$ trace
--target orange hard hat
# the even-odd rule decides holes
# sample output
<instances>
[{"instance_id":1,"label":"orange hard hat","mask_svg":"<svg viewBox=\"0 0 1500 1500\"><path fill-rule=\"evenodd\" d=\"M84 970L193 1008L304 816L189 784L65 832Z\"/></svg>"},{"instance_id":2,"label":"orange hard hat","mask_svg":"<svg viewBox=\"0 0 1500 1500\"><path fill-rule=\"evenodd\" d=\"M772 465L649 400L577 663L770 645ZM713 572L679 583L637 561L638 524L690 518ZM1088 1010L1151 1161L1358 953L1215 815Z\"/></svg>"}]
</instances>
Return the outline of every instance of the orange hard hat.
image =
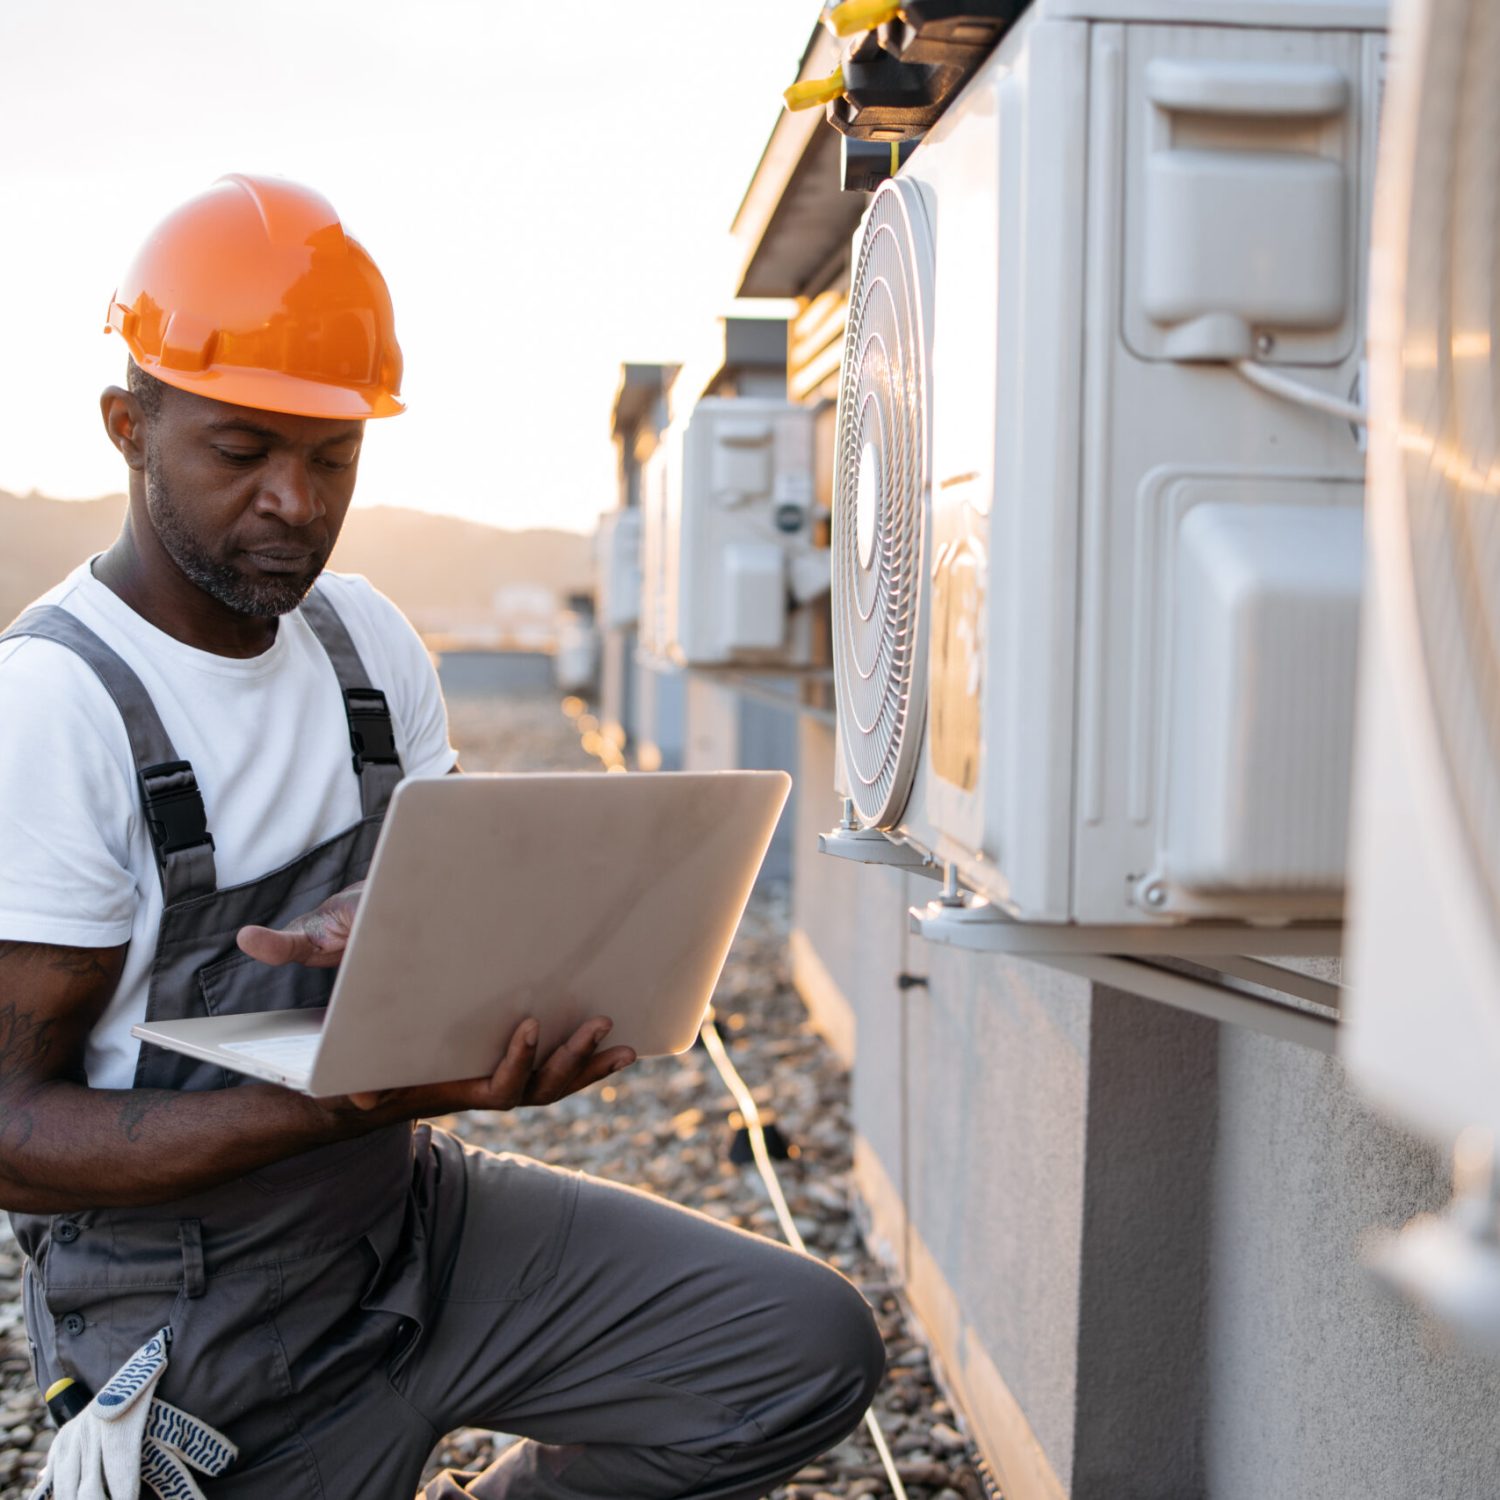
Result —
<instances>
[{"instance_id":1,"label":"orange hard hat","mask_svg":"<svg viewBox=\"0 0 1500 1500\"><path fill-rule=\"evenodd\" d=\"M315 190L281 179L231 173L176 209L153 230L112 297L106 328L122 334L137 365L167 384L228 403L270 411L325 418L378 418L403 412L399 391L403 365L387 285L366 250L346 233L332 205Z\"/></svg>"}]
</instances>

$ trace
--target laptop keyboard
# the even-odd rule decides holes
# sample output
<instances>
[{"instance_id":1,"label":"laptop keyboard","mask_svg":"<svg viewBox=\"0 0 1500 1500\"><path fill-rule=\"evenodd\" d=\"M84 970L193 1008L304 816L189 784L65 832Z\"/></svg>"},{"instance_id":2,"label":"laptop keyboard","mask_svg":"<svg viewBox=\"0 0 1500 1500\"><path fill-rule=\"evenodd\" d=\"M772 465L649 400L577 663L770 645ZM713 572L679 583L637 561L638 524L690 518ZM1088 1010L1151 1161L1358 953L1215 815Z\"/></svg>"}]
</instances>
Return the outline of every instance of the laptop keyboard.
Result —
<instances>
[{"instance_id":1,"label":"laptop keyboard","mask_svg":"<svg viewBox=\"0 0 1500 1500\"><path fill-rule=\"evenodd\" d=\"M225 1050L246 1056L284 1071L289 1075L310 1075L321 1036L318 1032L295 1036L263 1038L246 1041L226 1042L221 1044Z\"/></svg>"}]
</instances>

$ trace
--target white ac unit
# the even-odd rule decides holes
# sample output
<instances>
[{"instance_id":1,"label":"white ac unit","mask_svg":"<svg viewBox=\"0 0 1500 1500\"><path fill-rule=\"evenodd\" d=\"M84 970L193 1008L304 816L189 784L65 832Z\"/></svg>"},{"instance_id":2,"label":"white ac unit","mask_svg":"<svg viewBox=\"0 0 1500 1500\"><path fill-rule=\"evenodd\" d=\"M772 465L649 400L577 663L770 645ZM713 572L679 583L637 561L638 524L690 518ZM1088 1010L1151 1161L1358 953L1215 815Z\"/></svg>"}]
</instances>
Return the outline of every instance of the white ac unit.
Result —
<instances>
[{"instance_id":1,"label":"white ac unit","mask_svg":"<svg viewBox=\"0 0 1500 1500\"><path fill-rule=\"evenodd\" d=\"M1368 216L1383 48L1384 5L1342 5L1340 30L1314 29L1328 7L1287 0L1236 26L1223 4L1142 0L1129 23L1087 19L1088 5L1037 0L871 204L857 237L839 408L832 575L841 776L857 824L914 845L1014 919L1091 924L1327 919L1341 912L1361 550L1362 438L1350 421L1360 382Z\"/></svg>"},{"instance_id":2,"label":"white ac unit","mask_svg":"<svg viewBox=\"0 0 1500 1500\"><path fill-rule=\"evenodd\" d=\"M638 625L638 652L645 661L669 662L670 645L675 636L675 585L677 532L670 524L668 501L667 433L643 463L640 476L641 548L642 578Z\"/></svg>"},{"instance_id":3,"label":"white ac unit","mask_svg":"<svg viewBox=\"0 0 1500 1500\"><path fill-rule=\"evenodd\" d=\"M593 621L571 611L564 614L559 621L554 659L554 681L563 694L591 694L597 685L600 650L599 633Z\"/></svg>"},{"instance_id":4,"label":"white ac unit","mask_svg":"<svg viewBox=\"0 0 1500 1500\"><path fill-rule=\"evenodd\" d=\"M827 550L814 543L813 411L783 400L748 398L705 398L668 430L643 471L644 587L641 650L647 659L694 667L800 667L813 662L816 643L815 621L802 605L827 590Z\"/></svg>"},{"instance_id":5,"label":"white ac unit","mask_svg":"<svg viewBox=\"0 0 1500 1500\"><path fill-rule=\"evenodd\" d=\"M1408 1121L1444 1140L1474 1125L1500 1137L1500 365L1500 123L1495 80L1500 74L1500 9L1490 0L1431 0L1408 8L1396 55L1377 213L1371 331L1371 595L1364 640L1344 1057L1358 1081Z\"/></svg>"},{"instance_id":6,"label":"white ac unit","mask_svg":"<svg viewBox=\"0 0 1500 1500\"><path fill-rule=\"evenodd\" d=\"M1395 1235L1377 1229L1365 1239L1366 1263L1475 1348L1500 1355L1500 893L1500 349L1500 140L1495 80L1500 68L1500 8L1491 0L1416 0L1400 10L1376 211L1371 309L1370 594L1363 641L1347 986L1340 1051L1352 1075L1375 1099L1436 1140L1453 1143L1454 1202L1444 1213L1421 1213Z\"/></svg>"},{"instance_id":7,"label":"white ac unit","mask_svg":"<svg viewBox=\"0 0 1500 1500\"><path fill-rule=\"evenodd\" d=\"M622 630L636 627L640 615L642 580L641 538L642 534L642 516L639 507L608 512L601 516L595 536L595 566L597 615L600 628L607 630Z\"/></svg>"}]
</instances>

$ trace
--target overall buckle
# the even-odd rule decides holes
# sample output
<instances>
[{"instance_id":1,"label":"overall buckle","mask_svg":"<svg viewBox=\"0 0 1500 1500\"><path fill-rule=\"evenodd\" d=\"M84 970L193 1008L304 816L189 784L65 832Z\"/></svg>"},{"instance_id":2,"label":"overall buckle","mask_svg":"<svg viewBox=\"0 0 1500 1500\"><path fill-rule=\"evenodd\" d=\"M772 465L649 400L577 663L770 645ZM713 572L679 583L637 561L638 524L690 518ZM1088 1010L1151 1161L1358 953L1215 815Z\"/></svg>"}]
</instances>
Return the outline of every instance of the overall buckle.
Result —
<instances>
[{"instance_id":1,"label":"overall buckle","mask_svg":"<svg viewBox=\"0 0 1500 1500\"><path fill-rule=\"evenodd\" d=\"M366 764L400 765L392 720L384 692L371 688L345 689L344 693L355 772L361 774Z\"/></svg>"},{"instance_id":2,"label":"overall buckle","mask_svg":"<svg viewBox=\"0 0 1500 1500\"><path fill-rule=\"evenodd\" d=\"M147 823L158 861L176 852L204 845L212 849L214 841L207 828L206 813L195 775L189 762L173 761L142 768L139 774Z\"/></svg>"}]
</instances>

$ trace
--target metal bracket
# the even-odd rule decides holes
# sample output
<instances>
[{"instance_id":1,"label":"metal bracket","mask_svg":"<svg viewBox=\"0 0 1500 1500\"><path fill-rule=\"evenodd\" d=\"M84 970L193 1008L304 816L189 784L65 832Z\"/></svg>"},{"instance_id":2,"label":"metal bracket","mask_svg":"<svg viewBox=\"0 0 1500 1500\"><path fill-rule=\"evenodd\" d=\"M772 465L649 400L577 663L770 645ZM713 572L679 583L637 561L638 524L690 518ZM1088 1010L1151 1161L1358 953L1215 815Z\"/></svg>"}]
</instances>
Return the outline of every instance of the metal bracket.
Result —
<instances>
[{"instance_id":1,"label":"metal bracket","mask_svg":"<svg viewBox=\"0 0 1500 1500\"><path fill-rule=\"evenodd\" d=\"M1304 957L1338 953L1338 924L1306 924L1264 929L1223 922L1170 926L1090 926L1016 921L985 900L959 890L950 875L944 896L909 910L910 930L929 941L964 950L1026 958L1132 994L1326 1053L1334 1053L1339 987L1244 955L1247 947L1271 956ZM1163 960L1188 959L1201 973L1165 967ZM1235 985L1234 980L1295 998L1282 999Z\"/></svg>"},{"instance_id":2,"label":"metal bracket","mask_svg":"<svg viewBox=\"0 0 1500 1500\"><path fill-rule=\"evenodd\" d=\"M841 825L818 836L818 853L858 863L895 868L935 880L943 879L942 870L930 857L904 843L890 838L879 830Z\"/></svg>"},{"instance_id":3,"label":"metal bracket","mask_svg":"<svg viewBox=\"0 0 1500 1500\"><path fill-rule=\"evenodd\" d=\"M1191 973L1183 973L1143 959L1095 954L1040 956L1037 961L1098 983L1226 1024L1235 1025L1330 1055L1336 1052L1339 1021L1335 1015L1304 1009L1293 1003L1244 991Z\"/></svg>"},{"instance_id":4,"label":"metal bracket","mask_svg":"<svg viewBox=\"0 0 1500 1500\"><path fill-rule=\"evenodd\" d=\"M1282 926L1263 926L1217 921L1096 925L1050 922L1024 922L1011 917L983 898L968 896L958 902L940 899L909 909L910 930L930 941L974 951L1029 956L1100 954L1189 958L1204 962L1227 955L1257 955L1298 957L1333 957L1341 952L1342 924L1331 922L1294 923ZM1264 986L1272 981L1266 974L1240 975ZM1273 966L1260 964L1258 970L1280 974Z\"/></svg>"}]
</instances>

